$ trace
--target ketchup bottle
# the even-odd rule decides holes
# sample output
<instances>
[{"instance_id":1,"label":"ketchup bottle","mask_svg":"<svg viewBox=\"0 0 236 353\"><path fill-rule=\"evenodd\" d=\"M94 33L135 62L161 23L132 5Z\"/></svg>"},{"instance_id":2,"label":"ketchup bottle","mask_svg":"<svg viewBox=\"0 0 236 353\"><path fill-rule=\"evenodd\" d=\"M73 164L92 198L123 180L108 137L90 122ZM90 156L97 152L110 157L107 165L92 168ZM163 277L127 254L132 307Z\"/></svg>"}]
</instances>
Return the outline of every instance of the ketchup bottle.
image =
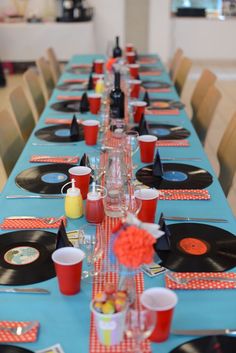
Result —
<instances>
[{"instance_id":1,"label":"ketchup bottle","mask_svg":"<svg viewBox=\"0 0 236 353\"><path fill-rule=\"evenodd\" d=\"M85 215L87 222L92 223L101 223L103 220L105 215L104 210L103 199L100 192L96 191L95 187L95 183L93 183L93 188L92 192L89 192L87 196L86 204Z\"/></svg>"}]
</instances>

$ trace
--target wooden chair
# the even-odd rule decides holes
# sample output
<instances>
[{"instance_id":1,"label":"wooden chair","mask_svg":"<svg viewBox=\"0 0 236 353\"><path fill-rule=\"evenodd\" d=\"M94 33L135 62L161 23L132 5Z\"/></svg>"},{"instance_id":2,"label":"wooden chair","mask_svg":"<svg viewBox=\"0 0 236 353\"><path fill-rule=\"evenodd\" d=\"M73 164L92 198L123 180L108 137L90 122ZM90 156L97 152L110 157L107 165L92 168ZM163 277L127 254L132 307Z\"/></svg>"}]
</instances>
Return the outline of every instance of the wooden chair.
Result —
<instances>
[{"instance_id":1,"label":"wooden chair","mask_svg":"<svg viewBox=\"0 0 236 353\"><path fill-rule=\"evenodd\" d=\"M0 133L0 157L4 167L7 176L9 176L18 158L22 151L24 146L24 142L21 134L15 120L12 116L7 110L0 111L0 127L1 125Z\"/></svg>"},{"instance_id":2,"label":"wooden chair","mask_svg":"<svg viewBox=\"0 0 236 353\"><path fill-rule=\"evenodd\" d=\"M215 83L217 79L216 75L209 70L208 69L204 69L196 85L191 98L191 104L193 113L192 117L192 121L197 118L196 117L197 112L209 88Z\"/></svg>"},{"instance_id":3,"label":"wooden chair","mask_svg":"<svg viewBox=\"0 0 236 353\"><path fill-rule=\"evenodd\" d=\"M235 158L236 152L236 112L232 118L222 138L217 151L217 155L220 165L220 169L219 180L226 196L228 195L231 186L233 181L234 176L236 169L236 156Z\"/></svg>"},{"instance_id":4,"label":"wooden chair","mask_svg":"<svg viewBox=\"0 0 236 353\"><path fill-rule=\"evenodd\" d=\"M47 51L47 55L48 59L52 74L54 82L54 84L56 84L61 74L61 71L60 64L56 56L55 52L53 48L48 48Z\"/></svg>"},{"instance_id":5,"label":"wooden chair","mask_svg":"<svg viewBox=\"0 0 236 353\"><path fill-rule=\"evenodd\" d=\"M23 89L21 86L19 86L13 90L10 94L9 97L11 106L16 120L18 124L23 138L25 142L26 142L30 135L35 125L35 122L32 111L29 104Z\"/></svg>"},{"instance_id":6,"label":"wooden chair","mask_svg":"<svg viewBox=\"0 0 236 353\"><path fill-rule=\"evenodd\" d=\"M181 59L183 55L183 50L181 48L177 48L175 52L170 63L169 69L169 73L170 77L174 82L175 79L177 70L179 65L181 61Z\"/></svg>"},{"instance_id":7,"label":"wooden chair","mask_svg":"<svg viewBox=\"0 0 236 353\"><path fill-rule=\"evenodd\" d=\"M208 129L214 115L214 113L220 100L221 96L221 94L219 90L213 85L208 89L208 91L203 100L197 112L196 117L193 122L193 124L200 140L204 144L207 132Z\"/></svg>"},{"instance_id":8,"label":"wooden chair","mask_svg":"<svg viewBox=\"0 0 236 353\"><path fill-rule=\"evenodd\" d=\"M185 57L183 57L177 69L176 76L174 80L174 84L178 94L181 95L183 88L190 70L192 66L192 62L189 58Z\"/></svg>"},{"instance_id":9,"label":"wooden chair","mask_svg":"<svg viewBox=\"0 0 236 353\"><path fill-rule=\"evenodd\" d=\"M48 63L44 57L42 57L37 60L36 61L36 65L40 74L40 75L42 82L44 93L47 102L50 97L55 86L52 75L50 67Z\"/></svg>"},{"instance_id":10,"label":"wooden chair","mask_svg":"<svg viewBox=\"0 0 236 353\"><path fill-rule=\"evenodd\" d=\"M37 121L45 108L45 100L41 85L40 84L38 75L37 75L33 69L29 69L24 73L23 78L25 83L28 89L31 99L33 105L35 109L36 115Z\"/></svg>"}]
</instances>

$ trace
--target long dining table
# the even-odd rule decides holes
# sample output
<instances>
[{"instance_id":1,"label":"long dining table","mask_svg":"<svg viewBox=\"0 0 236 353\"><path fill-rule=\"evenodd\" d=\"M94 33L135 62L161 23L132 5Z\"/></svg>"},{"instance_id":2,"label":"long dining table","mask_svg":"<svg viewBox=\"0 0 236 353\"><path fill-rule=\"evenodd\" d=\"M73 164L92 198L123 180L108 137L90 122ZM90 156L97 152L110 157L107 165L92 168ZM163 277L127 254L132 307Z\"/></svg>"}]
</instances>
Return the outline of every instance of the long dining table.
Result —
<instances>
[{"instance_id":1,"label":"long dining table","mask_svg":"<svg viewBox=\"0 0 236 353\"><path fill-rule=\"evenodd\" d=\"M50 291L50 295L0 293L1 320L20 321L39 320L40 328L37 341L32 343L16 343L14 344L35 351L60 343L66 353L89 353L90 328L91 314L89 307L92 294L92 284L82 281L81 292L73 296L64 296L59 292L56 278L28 286L33 287L43 287ZM48 146L34 145L34 143L43 143L35 135L35 131L46 126L45 119L50 118L71 118L73 114L57 112L49 107L58 100L58 95L78 96L78 92L69 91L63 92L55 88L51 97L12 172L1 195L0 204L0 221L9 216L22 215L45 217L58 217L64 214L64 199L6 199L7 195L32 195L15 184L15 177L21 172L26 169L40 164L29 162L31 155L78 155L82 157L83 153L90 155L94 153L94 148L86 145L84 141L59 146L48 143ZM235 219L229 206L213 169L198 138L185 109L181 109L178 115L146 116L147 120L182 126L190 131L189 142L189 147L159 147L160 157L184 157L189 158L198 157L199 161L192 161L188 163L211 172L213 183L207 188L211 196L210 200L159 200L156 215L156 223L161 213L177 216L219 218L227 219L227 223L218 224L210 223L204 223L222 228L234 234L235 230ZM226 290L177 290L178 302L175 310L172 328L200 329L227 328L236 328L236 289ZM75 55L68 63L59 81L61 83L68 79L81 78L88 78L88 75L76 75L65 71L74 64L91 64L95 58L103 58L103 55ZM167 342L150 344L153 352L167 353L182 343L195 337L180 336L171 334ZM158 55L152 54L158 61L153 66L161 70L160 76L149 76L149 80L158 80L171 83L170 78ZM164 274L151 278L144 274L144 289L159 286L165 286ZM175 100L180 100L173 85L170 92L156 93L149 93L153 97ZM78 229L85 224L87 220L83 217L77 220L68 219L66 229L69 231ZM79 114L75 115L80 119L101 119L99 115L95 116L89 113ZM141 167L139 152L133 156L133 162ZM1 230L0 236L11 231ZM167 221L167 224L180 223ZM182 160L177 163L187 163ZM55 229L50 231L56 233ZM109 353L109 348L105 351Z\"/></svg>"}]
</instances>

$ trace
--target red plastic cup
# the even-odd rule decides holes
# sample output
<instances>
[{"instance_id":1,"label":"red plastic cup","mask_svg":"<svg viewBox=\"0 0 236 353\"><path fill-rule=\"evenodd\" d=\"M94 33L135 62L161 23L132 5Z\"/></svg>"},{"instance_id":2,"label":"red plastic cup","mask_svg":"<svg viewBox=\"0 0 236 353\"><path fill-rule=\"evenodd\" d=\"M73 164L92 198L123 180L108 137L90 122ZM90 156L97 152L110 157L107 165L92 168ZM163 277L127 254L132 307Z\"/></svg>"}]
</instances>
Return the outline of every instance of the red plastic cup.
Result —
<instances>
[{"instance_id":1,"label":"red plastic cup","mask_svg":"<svg viewBox=\"0 0 236 353\"><path fill-rule=\"evenodd\" d=\"M82 262L85 257L85 253L81 250L77 248L71 247L64 247L54 251L52 255L52 260L53 260L57 276L60 292L65 295L74 295L80 292L81 277L82 271Z\"/></svg>"},{"instance_id":2,"label":"red plastic cup","mask_svg":"<svg viewBox=\"0 0 236 353\"><path fill-rule=\"evenodd\" d=\"M134 52L134 48L133 43L127 43L126 46L125 50L127 51L125 52Z\"/></svg>"},{"instance_id":3,"label":"red plastic cup","mask_svg":"<svg viewBox=\"0 0 236 353\"><path fill-rule=\"evenodd\" d=\"M90 107L90 112L93 114L98 114L100 110L101 102L101 95L96 93L93 93L88 96Z\"/></svg>"},{"instance_id":4,"label":"red plastic cup","mask_svg":"<svg viewBox=\"0 0 236 353\"><path fill-rule=\"evenodd\" d=\"M98 136L99 128L99 122L96 120L87 120L82 122L83 127L84 131L85 143L88 145L96 145Z\"/></svg>"},{"instance_id":5,"label":"red plastic cup","mask_svg":"<svg viewBox=\"0 0 236 353\"><path fill-rule=\"evenodd\" d=\"M131 51L129 52L127 52L126 55L126 59L128 64L131 64L135 63L136 59L136 55L135 52Z\"/></svg>"},{"instance_id":6,"label":"red plastic cup","mask_svg":"<svg viewBox=\"0 0 236 353\"><path fill-rule=\"evenodd\" d=\"M94 72L97 74L103 74L104 66L104 60L98 59L94 61Z\"/></svg>"},{"instance_id":7,"label":"red plastic cup","mask_svg":"<svg viewBox=\"0 0 236 353\"><path fill-rule=\"evenodd\" d=\"M136 102L132 102L131 104L133 112L134 121L135 123L139 123L141 119L143 114L144 114L145 108L147 105L147 103L143 101L134 101Z\"/></svg>"},{"instance_id":8,"label":"red plastic cup","mask_svg":"<svg viewBox=\"0 0 236 353\"><path fill-rule=\"evenodd\" d=\"M176 296L175 292L169 289L155 287L157 288L150 288L144 291L141 295L141 302L144 307L148 309L156 312L156 325L149 339L154 342L162 342L167 340L169 336L174 310L175 307L178 301L177 294Z\"/></svg>"},{"instance_id":9,"label":"red plastic cup","mask_svg":"<svg viewBox=\"0 0 236 353\"><path fill-rule=\"evenodd\" d=\"M129 82L128 82L130 86L131 90L130 95L131 98L138 98L140 93L141 83L141 81L139 80L129 80Z\"/></svg>"},{"instance_id":10,"label":"red plastic cup","mask_svg":"<svg viewBox=\"0 0 236 353\"><path fill-rule=\"evenodd\" d=\"M157 137L152 135L142 135L138 137L138 138L140 150L140 154L141 162L144 163L152 163L154 158L155 148L157 140Z\"/></svg>"},{"instance_id":11,"label":"red plastic cup","mask_svg":"<svg viewBox=\"0 0 236 353\"><path fill-rule=\"evenodd\" d=\"M142 203L141 208L137 216L142 222L153 223L155 222L155 216L157 207L157 203L159 196L159 191L155 189L140 189L135 191L135 198L139 199Z\"/></svg>"},{"instance_id":12,"label":"red plastic cup","mask_svg":"<svg viewBox=\"0 0 236 353\"><path fill-rule=\"evenodd\" d=\"M89 188L90 177L91 173L91 168L84 166L76 166L69 169L70 178L71 180L74 179L75 181L75 186L80 189L81 193L83 199L86 199Z\"/></svg>"},{"instance_id":13,"label":"red plastic cup","mask_svg":"<svg viewBox=\"0 0 236 353\"><path fill-rule=\"evenodd\" d=\"M134 79L137 78L138 74L139 74L139 70L140 66L139 64L132 64L128 65L128 66L130 74L130 76L134 78Z\"/></svg>"}]
</instances>

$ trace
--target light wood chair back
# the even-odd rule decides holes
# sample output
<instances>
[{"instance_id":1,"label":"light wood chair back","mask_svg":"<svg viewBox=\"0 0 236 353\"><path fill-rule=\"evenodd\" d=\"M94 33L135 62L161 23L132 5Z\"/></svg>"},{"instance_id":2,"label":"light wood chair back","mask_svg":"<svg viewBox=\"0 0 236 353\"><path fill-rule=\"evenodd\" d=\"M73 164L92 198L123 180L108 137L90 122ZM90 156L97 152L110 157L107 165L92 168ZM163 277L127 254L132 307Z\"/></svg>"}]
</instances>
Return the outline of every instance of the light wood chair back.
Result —
<instances>
[{"instance_id":1,"label":"light wood chair back","mask_svg":"<svg viewBox=\"0 0 236 353\"><path fill-rule=\"evenodd\" d=\"M18 158L22 151L24 146L24 142L21 134L15 120L12 116L7 110L0 111L0 127L1 125L0 134L0 157L3 163L7 176L9 176Z\"/></svg>"},{"instance_id":2,"label":"light wood chair back","mask_svg":"<svg viewBox=\"0 0 236 353\"><path fill-rule=\"evenodd\" d=\"M187 77L192 66L192 62L189 58L185 57L182 58L177 70L176 75L174 82L174 84L178 94L181 95L184 85L187 79Z\"/></svg>"},{"instance_id":3,"label":"light wood chair back","mask_svg":"<svg viewBox=\"0 0 236 353\"><path fill-rule=\"evenodd\" d=\"M34 70L30 68L24 73L23 78L26 85L28 89L31 99L33 105L35 109L37 121L45 108L45 100L42 88L37 74Z\"/></svg>"},{"instance_id":4,"label":"light wood chair back","mask_svg":"<svg viewBox=\"0 0 236 353\"><path fill-rule=\"evenodd\" d=\"M47 55L48 59L52 74L55 85L56 84L61 74L61 71L60 64L56 56L54 49L50 47L50 48L47 49Z\"/></svg>"},{"instance_id":5,"label":"light wood chair back","mask_svg":"<svg viewBox=\"0 0 236 353\"><path fill-rule=\"evenodd\" d=\"M36 61L36 65L40 75L44 92L44 93L46 100L47 101L48 101L50 97L55 86L53 79L51 70L49 64L44 57L42 57L37 60Z\"/></svg>"},{"instance_id":6,"label":"light wood chair back","mask_svg":"<svg viewBox=\"0 0 236 353\"><path fill-rule=\"evenodd\" d=\"M226 196L228 195L231 186L233 181L234 176L236 169L236 113L235 113L227 127L225 132L222 138L217 151L217 155L220 165L220 169L219 180Z\"/></svg>"},{"instance_id":7,"label":"light wood chair back","mask_svg":"<svg viewBox=\"0 0 236 353\"><path fill-rule=\"evenodd\" d=\"M207 131L213 118L216 109L221 97L221 94L219 90L213 85L208 89L208 90L198 110L196 116L196 118L193 122L193 124L200 140L204 144L206 137Z\"/></svg>"},{"instance_id":8,"label":"light wood chair back","mask_svg":"<svg viewBox=\"0 0 236 353\"><path fill-rule=\"evenodd\" d=\"M19 86L16 88L10 93L9 98L13 113L16 120L18 124L23 138L25 142L26 142L30 135L35 125L35 122L33 114L29 104L22 86Z\"/></svg>"},{"instance_id":9,"label":"light wood chair back","mask_svg":"<svg viewBox=\"0 0 236 353\"><path fill-rule=\"evenodd\" d=\"M175 79L177 70L179 65L181 61L181 59L183 55L183 50L181 48L177 48L174 54L170 63L169 69L169 73L170 77L174 82Z\"/></svg>"},{"instance_id":10,"label":"light wood chair back","mask_svg":"<svg viewBox=\"0 0 236 353\"><path fill-rule=\"evenodd\" d=\"M216 75L209 70L208 69L204 69L196 85L191 98L191 104L193 112L193 118L192 116L193 121L196 117L196 114L201 104L201 103L205 96L209 88L210 87L215 83L217 79Z\"/></svg>"},{"instance_id":11,"label":"light wood chair back","mask_svg":"<svg viewBox=\"0 0 236 353\"><path fill-rule=\"evenodd\" d=\"M6 183L8 178L6 173L5 168L1 159L0 157L0 191L1 193Z\"/></svg>"}]
</instances>

